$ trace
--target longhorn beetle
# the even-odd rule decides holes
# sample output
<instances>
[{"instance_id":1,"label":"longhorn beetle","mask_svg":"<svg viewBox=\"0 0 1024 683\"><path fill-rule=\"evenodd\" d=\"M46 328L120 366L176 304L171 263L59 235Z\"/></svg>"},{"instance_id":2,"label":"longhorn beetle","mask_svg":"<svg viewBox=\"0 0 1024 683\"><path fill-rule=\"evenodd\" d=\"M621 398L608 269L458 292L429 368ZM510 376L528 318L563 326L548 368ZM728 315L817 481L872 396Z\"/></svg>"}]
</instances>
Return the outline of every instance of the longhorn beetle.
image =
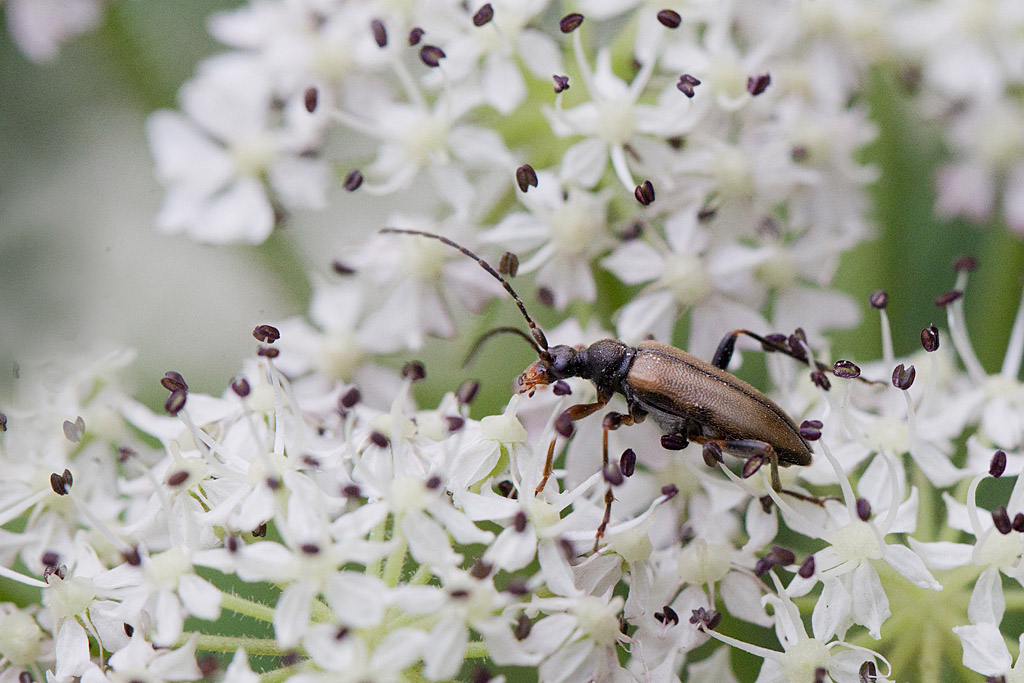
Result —
<instances>
[{"instance_id":1,"label":"longhorn beetle","mask_svg":"<svg viewBox=\"0 0 1024 683\"><path fill-rule=\"evenodd\" d=\"M680 450L690 441L704 445L706 461L713 465L722 451L747 458L755 467L743 469L747 477L764 461L770 463L772 488L783 491L778 466L807 466L813 461L810 445L784 410L756 388L727 371L739 334L746 335L760 342L765 350L782 352L808 364L806 356L743 328L726 333L710 363L669 345L649 340L632 347L614 338L597 341L587 347L549 346L547 339L509 283L482 258L448 238L424 231L386 228L381 233L416 235L438 240L474 260L502 285L518 306L530 330L530 336L517 328L498 328L487 333L478 343L498 332L514 332L528 341L539 356L518 378L518 392L532 394L539 387L574 376L592 381L598 391L594 403L572 405L558 419L569 424L601 410L617 392L625 397L629 413L608 412L603 421L603 468L608 469L608 431L638 423L650 416L665 433L662 444ZM595 539L595 550L609 523L613 495L610 485L605 495L605 511ZM556 438L549 447L542 476L534 495L542 492L552 472Z\"/></svg>"}]
</instances>

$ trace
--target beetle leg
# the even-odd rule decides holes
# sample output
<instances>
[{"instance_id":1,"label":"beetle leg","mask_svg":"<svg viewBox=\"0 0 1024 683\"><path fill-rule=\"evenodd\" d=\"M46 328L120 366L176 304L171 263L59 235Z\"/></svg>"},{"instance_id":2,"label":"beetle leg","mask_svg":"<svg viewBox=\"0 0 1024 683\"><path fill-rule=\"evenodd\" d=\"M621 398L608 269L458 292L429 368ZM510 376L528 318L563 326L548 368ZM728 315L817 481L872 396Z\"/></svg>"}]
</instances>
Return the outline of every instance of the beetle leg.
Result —
<instances>
[{"instance_id":1,"label":"beetle leg","mask_svg":"<svg viewBox=\"0 0 1024 683\"><path fill-rule=\"evenodd\" d=\"M610 412L604 417L603 424L602 455L602 469L607 485L604 499L605 505L604 515L595 535L594 552L598 550L600 542L610 521L612 504L614 500L613 487L613 473L609 471L609 449L608 438L609 432L617 429L621 426L631 426L638 421L631 415L626 415L615 412ZM618 478L621 484L621 474Z\"/></svg>"},{"instance_id":2,"label":"beetle leg","mask_svg":"<svg viewBox=\"0 0 1024 683\"><path fill-rule=\"evenodd\" d=\"M751 476L767 459L771 469L770 475L772 488L778 492L782 492L783 488L779 474L779 460L775 449L768 443L763 441L750 439L735 440L723 439L714 439L699 435L691 435L690 440L703 445L714 443L720 450L735 455L748 458L747 463L742 470L744 478Z\"/></svg>"},{"instance_id":3,"label":"beetle leg","mask_svg":"<svg viewBox=\"0 0 1024 683\"><path fill-rule=\"evenodd\" d=\"M563 421L569 423L585 418L604 407L612 397L599 392L596 401L591 404L579 404L569 407L559 416L558 421ZM541 479L535 490L535 496L542 492L553 471L554 450L557 436L550 443L546 457Z\"/></svg>"}]
</instances>

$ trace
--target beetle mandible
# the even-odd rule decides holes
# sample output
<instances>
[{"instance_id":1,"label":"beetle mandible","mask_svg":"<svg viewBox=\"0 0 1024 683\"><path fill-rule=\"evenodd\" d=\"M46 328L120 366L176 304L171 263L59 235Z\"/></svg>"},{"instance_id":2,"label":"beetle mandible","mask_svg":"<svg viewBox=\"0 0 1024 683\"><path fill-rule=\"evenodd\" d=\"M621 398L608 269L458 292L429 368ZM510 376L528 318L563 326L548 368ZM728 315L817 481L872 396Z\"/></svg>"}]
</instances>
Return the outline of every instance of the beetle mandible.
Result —
<instances>
[{"instance_id":1,"label":"beetle mandible","mask_svg":"<svg viewBox=\"0 0 1024 683\"><path fill-rule=\"evenodd\" d=\"M665 433L661 443L672 449L683 449L690 441L704 445L705 460L720 459L721 451L747 458L755 467L744 467L744 475L752 474L761 463L770 463L772 488L783 492L778 466L806 466L812 462L812 449L788 414L762 392L726 370L740 334L758 340L766 350L783 352L806 364L807 357L744 328L726 333L710 363L672 346L654 341L643 341L634 348L617 339L598 340L586 347L549 346L547 339L509 283L483 259L457 243L441 235L419 230L384 228L381 233L416 235L437 240L473 259L503 286L518 306L530 330L529 335L517 328L500 327L487 333L477 344L495 333L512 332L527 340L539 356L518 378L518 392L532 394L539 387L574 376L592 381L598 391L594 403L573 405L563 412L559 421L573 423L602 409L616 393L624 395L629 413L608 412L603 421L603 467L608 469L608 431L642 422L649 415ZM552 472L556 439L551 440L542 476L534 494L542 492ZM605 514L597 533L595 549L609 523L613 497L610 485L605 495Z\"/></svg>"}]
</instances>

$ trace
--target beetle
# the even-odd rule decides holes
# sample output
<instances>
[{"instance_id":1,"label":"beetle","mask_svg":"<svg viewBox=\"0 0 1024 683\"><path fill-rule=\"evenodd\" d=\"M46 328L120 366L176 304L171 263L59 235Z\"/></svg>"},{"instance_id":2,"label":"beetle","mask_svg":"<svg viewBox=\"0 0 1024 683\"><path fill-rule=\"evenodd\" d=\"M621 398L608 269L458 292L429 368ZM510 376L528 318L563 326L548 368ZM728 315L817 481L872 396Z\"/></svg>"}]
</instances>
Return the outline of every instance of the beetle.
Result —
<instances>
[{"instance_id":1,"label":"beetle","mask_svg":"<svg viewBox=\"0 0 1024 683\"><path fill-rule=\"evenodd\" d=\"M740 334L758 340L766 351L780 351L808 365L807 355L799 353L799 343L790 342L789 347L745 329L734 330L725 335L710 363L672 346L654 341L644 341L634 347L616 339L602 339L582 348L563 345L549 346L545 335L528 313L524 304L506 280L482 258L452 240L437 234L419 230L384 228L381 233L416 235L437 240L472 258L503 286L518 306L530 330L529 335L517 328L502 327L492 330L479 339L471 354L491 335L510 331L526 339L539 356L517 379L518 392L532 394L538 388L574 376L591 381L598 391L595 402L572 405L561 414L558 421L562 434L571 433L571 424L604 408L615 394L622 394L628 408L626 415L610 411L603 420L603 467L608 470L608 432L650 418L665 432L661 442L666 448L683 449L690 441L704 445L705 461L713 466L723 452L749 458L743 476L751 476L764 462L770 463L772 488L783 492L778 467L811 465L813 457L811 446L785 411L762 392L726 370ZM534 494L541 494L552 472L556 438L549 447L542 476ZM613 497L610 485L605 496L605 513L595 541L595 549L608 525Z\"/></svg>"}]
</instances>

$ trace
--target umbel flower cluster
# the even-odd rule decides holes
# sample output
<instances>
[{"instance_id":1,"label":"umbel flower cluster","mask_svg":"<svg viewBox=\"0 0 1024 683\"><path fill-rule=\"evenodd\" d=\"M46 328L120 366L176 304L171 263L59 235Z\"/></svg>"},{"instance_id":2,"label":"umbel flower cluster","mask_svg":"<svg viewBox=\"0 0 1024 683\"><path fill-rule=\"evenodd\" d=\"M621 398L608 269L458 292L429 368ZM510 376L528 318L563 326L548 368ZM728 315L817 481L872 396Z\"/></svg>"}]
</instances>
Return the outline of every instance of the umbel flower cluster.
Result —
<instances>
[{"instance_id":1,"label":"umbel flower cluster","mask_svg":"<svg viewBox=\"0 0 1024 683\"><path fill-rule=\"evenodd\" d=\"M313 293L307 314L256 327L258 350L219 397L190 391L187 370L165 374L166 403L154 410L120 388L118 372L133 356L128 351L22 366L15 399L0 418L2 576L38 590L30 599L0 603L0 681L185 681L334 683L371 680L734 681L809 683L903 680L1024 680L1011 652L1024 606L1024 389L1024 303L1017 316L1000 372L989 374L970 345L962 298L974 261L960 260L953 289L936 301L947 323L923 329L917 355L895 358L883 290L861 303L831 287L840 256L872 235L867 189L878 174L861 156L876 134L864 94L879 72L898 73L920 113L947 137L953 160L938 173L937 213L984 220L997 213L1013 231L1024 232L1024 5L1018 0L694 0L657 5L621 0L456 2L452 0L255 0L209 18L210 31L227 49L204 62L180 91L180 109L152 113L147 125L157 178L166 190L156 227L211 245L261 244L284 222L357 194L383 197L395 210L382 225L340 215L347 237L323 262L308 264ZM708 361L731 329L764 333L771 393L814 456L775 472L764 444L701 444L661 431L653 419L629 427L621 395L585 419L586 406L605 403L592 382L573 376L469 412L479 385L452 379L441 401L418 405L414 389L425 374L456 377L445 365L411 361L431 335L454 338L486 307L516 306L565 321L546 333L552 344L585 345L602 338L675 344ZM828 357L826 331L853 326L868 307L882 320L881 360L857 363ZM379 232L382 228L437 234L489 259L528 303L517 301L473 259L439 240ZM87 27L85 20L52 36L9 22L21 45L43 45L51 57L59 37ZM729 416L736 406L709 404L690 414L700 427ZM546 344L519 319L516 330L544 356ZM9 0L8 13L32 17L31 4ZM80 1L93 18L101 3ZM508 386L504 374L481 382Z\"/></svg>"}]
</instances>

